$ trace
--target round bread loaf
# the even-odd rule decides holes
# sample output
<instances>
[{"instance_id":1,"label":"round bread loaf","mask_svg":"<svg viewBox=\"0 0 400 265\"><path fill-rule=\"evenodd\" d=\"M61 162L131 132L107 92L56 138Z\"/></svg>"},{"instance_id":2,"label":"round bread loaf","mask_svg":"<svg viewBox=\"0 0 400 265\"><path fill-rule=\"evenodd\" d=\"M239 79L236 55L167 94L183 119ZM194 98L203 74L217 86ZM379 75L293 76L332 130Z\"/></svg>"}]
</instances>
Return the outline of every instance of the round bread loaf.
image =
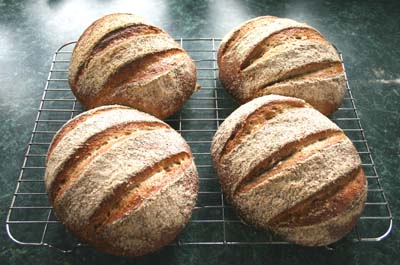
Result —
<instances>
[{"instance_id":1,"label":"round bread loaf","mask_svg":"<svg viewBox=\"0 0 400 265\"><path fill-rule=\"evenodd\" d=\"M224 87L228 90L237 101L244 103L262 95L275 94L294 97L303 99L322 113L328 115L335 111L342 103L345 93L346 82L340 58L335 48L315 29L307 25L293 20L268 16L263 16L248 21L233 30L223 39L218 52L219 78Z\"/></svg>"},{"instance_id":2,"label":"round bread loaf","mask_svg":"<svg viewBox=\"0 0 400 265\"><path fill-rule=\"evenodd\" d=\"M212 142L211 155L225 195L243 221L259 228L272 230L287 240L303 245L312 246L327 245L340 239L353 228L362 212L367 194L366 180L358 153L353 145L340 128L326 117L300 99L273 95L268 95L253 100L243 105L236 110L221 124Z\"/></svg>"},{"instance_id":3,"label":"round bread loaf","mask_svg":"<svg viewBox=\"0 0 400 265\"><path fill-rule=\"evenodd\" d=\"M109 104L119 104L129 106L151 114L159 118L166 118L179 110L195 90L196 86L196 71L194 63L189 56L174 39L161 29L147 23L140 17L130 14L113 14L102 17L84 31L75 46L70 63L68 80L71 88L77 99L88 109Z\"/></svg>"},{"instance_id":4,"label":"round bread loaf","mask_svg":"<svg viewBox=\"0 0 400 265\"><path fill-rule=\"evenodd\" d=\"M139 256L154 251L171 242L183 228L189 219L197 197L198 185L197 170L189 147L181 136L167 124L148 114L126 107L115 105L101 107L85 112L66 123L54 137L47 154L45 178L45 186L57 217L71 232L82 240L103 251L116 255Z\"/></svg>"}]
</instances>

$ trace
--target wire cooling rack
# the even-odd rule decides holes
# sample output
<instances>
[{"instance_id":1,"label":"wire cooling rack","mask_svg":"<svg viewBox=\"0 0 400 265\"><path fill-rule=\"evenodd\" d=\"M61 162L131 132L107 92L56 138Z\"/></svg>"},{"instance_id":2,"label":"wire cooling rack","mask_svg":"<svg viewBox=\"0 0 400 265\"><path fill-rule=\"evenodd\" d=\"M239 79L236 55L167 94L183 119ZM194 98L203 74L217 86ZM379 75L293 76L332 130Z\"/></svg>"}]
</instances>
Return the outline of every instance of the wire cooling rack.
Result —
<instances>
[{"instance_id":1,"label":"wire cooling rack","mask_svg":"<svg viewBox=\"0 0 400 265\"><path fill-rule=\"evenodd\" d=\"M198 73L198 81L202 87L188 101L180 112L165 121L182 134L189 144L196 159L200 181L199 197L190 222L173 245L225 245L246 244L250 245L275 244L288 244L274 235L242 224L237 217L230 206L225 203L219 184L212 166L209 151L212 138L220 123L238 106L219 84L216 58L217 48L221 40L213 38L204 38L200 39L182 39L178 40L195 61ZM26 153L6 220L6 227L9 237L17 244L54 247L64 252L71 252L77 247L84 245L68 233L55 217L46 193L43 182L45 158L50 141L58 129L68 120L81 113L83 109L71 92L67 80L67 72L71 55L75 41L62 46L55 52ZM351 90L347 82L346 96L340 109L330 118L342 128L355 145L361 157L364 170L368 180L368 197L365 209L355 228L341 242L347 241L364 242L380 241L388 235L392 227L392 215L380 182L357 112Z\"/></svg>"}]
</instances>

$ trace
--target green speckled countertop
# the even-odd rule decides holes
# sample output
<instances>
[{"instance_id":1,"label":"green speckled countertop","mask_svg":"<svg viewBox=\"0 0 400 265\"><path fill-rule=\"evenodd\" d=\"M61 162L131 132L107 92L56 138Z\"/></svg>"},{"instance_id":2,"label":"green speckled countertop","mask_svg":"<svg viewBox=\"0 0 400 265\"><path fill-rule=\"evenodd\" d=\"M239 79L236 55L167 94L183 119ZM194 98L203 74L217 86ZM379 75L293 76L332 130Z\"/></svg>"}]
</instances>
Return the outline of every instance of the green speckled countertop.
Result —
<instances>
[{"instance_id":1,"label":"green speckled countertop","mask_svg":"<svg viewBox=\"0 0 400 265\"><path fill-rule=\"evenodd\" d=\"M398 229L400 212L400 95L400 1L336 1L332 0L318 1L305 0L295 1L242 1L236 0L192 1L158 1L154 0L138 1L53 1L0 1L0 199L0 218L3 227L0 231L0 264L200 264L396 264L400 264L400 233ZM81 248L73 254L65 254L43 247L26 247L17 245L8 239L4 226L7 212L34 121L54 50L63 43L77 39L81 33L92 21L105 14L114 12L128 12L137 13L163 28L175 37L223 37L231 28L248 19L262 15L272 15L291 18L305 22L317 28L342 51L347 68L348 77L372 153L394 216L394 227L388 238L376 243L341 243L332 251L321 248L307 248L290 245L260 246L187 246L178 248L168 247L152 255L137 259L113 257L88 248Z\"/></svg>"}]
</instances>

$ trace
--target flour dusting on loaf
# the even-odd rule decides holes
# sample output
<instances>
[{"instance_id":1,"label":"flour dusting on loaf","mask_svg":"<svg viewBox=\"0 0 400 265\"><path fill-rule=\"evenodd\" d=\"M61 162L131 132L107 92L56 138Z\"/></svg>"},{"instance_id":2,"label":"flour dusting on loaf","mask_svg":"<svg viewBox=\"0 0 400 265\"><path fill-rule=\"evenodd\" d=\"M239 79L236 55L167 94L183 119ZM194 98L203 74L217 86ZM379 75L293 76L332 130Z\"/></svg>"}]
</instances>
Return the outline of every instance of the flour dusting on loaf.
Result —
<instances>
[{"instance_id":1,"label":"flour dusting on loaf","mask_svg":"<svg viewBox=\"0 0 400 265\"><path fill-rule=\"evenodd\" d=\"M299 244L311 246L327 245L340 239L353 228L364 207L367 193L366 180L357 151L350 140L339 127L304 101L300 99L274 95L269 95L254 99L238 108L221 124L214 137L211 148L212 159L224 193L243 221L262 229L270 229L288 240Z\"/></svg>"},{"instance_id":2,"label":"flour dusting on loaf","mask_svg":"<svg viewBox=\"0 0 400 265\"><path fill-rule=\"evenodd\" d=\"M268 16L264 16L247 21L230 32L222 41L218 53L219 78L224 87L231 93L233 97L242 104L260 96L274 94L296 97L303 99L325 115L329 115L337 109L343 100L345 92L345 79L340 57L334 47L314 28L306 24L289 19Z\"/></svg>"},{"instance_id":3,"label":"flour dusting on loaf","mask_svg":"<svg viewBox=\"0 0 400 265\"><path fill-rule=\"evenodd\" d=\"M189 147L182 137L167 124L148 114L122 106L115 105L100 107L81 114L68 122L58 131L50 146L46 162L45 185L57 217L75 235L98 249L117 255L140 256L156 250L172 241L188 222L197 197L198 179L193 157Z\"/></svg>"},{"instance_id":4,"label":"flour dusting on loaf","mask_svg":"<svg viewBox=\"0 0 400 265\"><path fill-rule=\"evenodd\" d=\"M148 23L144 19L132 14L112 14L100 18L87 28L78 40L72 55L68 78L71 89L79 101L88 109L110 104L119 104L129 106L151 114L159 118L166 118L179 110L195 90L196 86L196 71L194 63L189 56L171 36L161 29Z\"/></svg>"}]
</instances>

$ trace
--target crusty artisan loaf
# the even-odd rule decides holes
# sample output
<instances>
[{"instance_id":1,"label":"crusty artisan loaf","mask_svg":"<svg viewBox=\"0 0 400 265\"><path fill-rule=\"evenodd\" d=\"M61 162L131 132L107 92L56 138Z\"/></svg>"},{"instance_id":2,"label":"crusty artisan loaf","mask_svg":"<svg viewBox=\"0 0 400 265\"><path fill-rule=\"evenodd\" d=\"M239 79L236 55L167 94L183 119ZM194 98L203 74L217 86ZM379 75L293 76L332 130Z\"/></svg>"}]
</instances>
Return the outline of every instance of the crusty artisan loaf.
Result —
<instances>
[{"instance_id":1,"label":"crusty artisan loaf","mask_svg":"<svg viewBox=\"0 0 400 265\"><path fill-rule=\"evenodd\" d=\"M166 118L179 110L194 91L196 86L196 71L195 66L188 54L163 30L147 23L140 17L130 14L111 14L101 18L88 27L79 39L74 49L71 60L68 77L70 86L77 99L88 109L109 104L117 104L126 105L151 114L159 118Z\"/></svg>"},{"instance_id":2,"label":"crusty artisan loaf","mask_svg":"<svg viewBox=\"0 0 400 265\"><path fill-rule=\"evenodd\" d=\"M338 240L353 228L363 209L367 193L366 181L359 156L353 144L333 122L300 99L273 95L268 95L253 100L243 105L233 112L219 127L213 140L211 150L212 158L224 192L228 200L234 207L243 221L263 229L270 229L288 240L302 245L313 246L327 245Z\"/></svg>"},{"instance_id":3,"label":"crusty artisan loaf","mask_svg":"<svg viewBox=\"0 0 400 265\"><path fill-rule=\"evenodd\" d=\"M242 24L229 33L222 41L218 53L219 77L222 84L240 103L244 103L252 99L263 95L274 94L295 97L303 99L325 115L329 115L340 106L345 94L345 78L340 58L335 48L315 29L308 25L291 20L269 16L263 16L248 21Z\"/></svg>"},{"instance_id":4,"label":"crusty artisan loaf","mask_svg":"<svg viewBox=\"0 0 400 265\"><path fill-rule=\"evenodd\" d=\"M106 252L117 255L139 256L156 250L172 241L189 220L197 197L198 185L197 170L189 147L181 136L167 124L148 114L126 107L115 105L101 107L85 112L66 123L55 136L48 151L46 163L45 183L49 198L59 219L73 234L97 248Z\"/></svg>"}]
</instances>

